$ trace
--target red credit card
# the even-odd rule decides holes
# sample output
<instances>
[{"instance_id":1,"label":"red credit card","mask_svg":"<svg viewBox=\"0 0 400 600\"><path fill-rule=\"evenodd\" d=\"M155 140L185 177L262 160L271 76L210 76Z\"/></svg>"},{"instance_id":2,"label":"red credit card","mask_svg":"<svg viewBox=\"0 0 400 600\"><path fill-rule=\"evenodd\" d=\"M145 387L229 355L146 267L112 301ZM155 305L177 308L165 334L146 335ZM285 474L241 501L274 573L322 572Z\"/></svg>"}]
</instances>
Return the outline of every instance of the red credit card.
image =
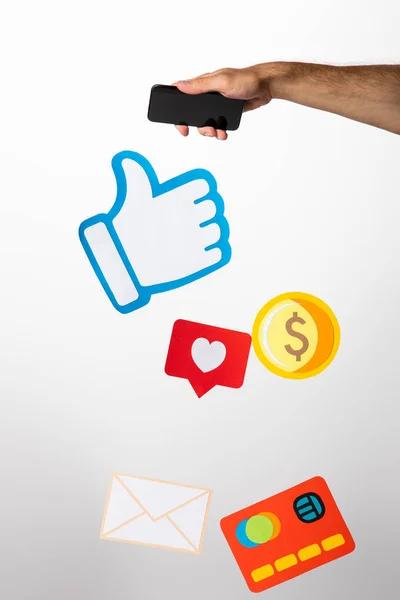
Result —
<instances>
[{"instance_id":1,"label":"red credit card","mask_svg":"<svg viewBox=\"0 0 400 600\"><path fill-rule=\"evenodd\" d=\"M355 549L355 543L328 487L324 479L320 477L316 477L294 487L223 518L221 522L221 529L251 592L260 592L270 588L350 553Z\"/></svg>"}]
</instances>

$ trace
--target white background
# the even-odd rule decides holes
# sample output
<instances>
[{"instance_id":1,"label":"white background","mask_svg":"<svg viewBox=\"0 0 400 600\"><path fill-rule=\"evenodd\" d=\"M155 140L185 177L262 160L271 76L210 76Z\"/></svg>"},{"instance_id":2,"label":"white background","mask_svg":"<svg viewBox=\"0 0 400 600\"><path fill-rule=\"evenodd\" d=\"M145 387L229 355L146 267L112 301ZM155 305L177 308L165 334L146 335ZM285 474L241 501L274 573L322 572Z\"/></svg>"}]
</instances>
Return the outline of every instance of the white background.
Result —
<instances>
[{"instance_id":1,"label":"white background","mask_svg":"<svg viewBox=\"0 0 400 600\"><path fill-rule=\"evenodd\" d=\"M146 121L150 87L226 66L245 66L263 61L282 60L362 64L400 61L399 5L396 0L369 3L359 0L227 2L43 1L3 2L0 15L1 86L0 141L0 321L1 591L8 600L245 599L252 598L219 529L220 518L318 474L326 478L358 546L354 554L265 592L271 600L393 599L398 597L398 536L400 525L398 356L400 334L399 137L367 126L280 101L243 117L242 125L226 143L202 138L194 132L185 140L171 127ZM125 148L140 152L151 161L161 181L196 167L208 168L217 179L231 229L232 261L227 267L187 287L153 298L148 306L128 316L115 312L91 269L77 237L81 220L111 208L116 190L110 163L112 156ZM239 390L216 388L199 401L186 381L165 376L163 369L173 321L182 318L250 332L257 312L271 297L294 289L318 295L333 308L342 327L342 344L334 363L322 374L305 382L280 379L266 370L252 352L244 386ZM112 470L212 488L214 492L203 552L197 556L99 540L100 525Z\"/></svg>"}]
</instances>

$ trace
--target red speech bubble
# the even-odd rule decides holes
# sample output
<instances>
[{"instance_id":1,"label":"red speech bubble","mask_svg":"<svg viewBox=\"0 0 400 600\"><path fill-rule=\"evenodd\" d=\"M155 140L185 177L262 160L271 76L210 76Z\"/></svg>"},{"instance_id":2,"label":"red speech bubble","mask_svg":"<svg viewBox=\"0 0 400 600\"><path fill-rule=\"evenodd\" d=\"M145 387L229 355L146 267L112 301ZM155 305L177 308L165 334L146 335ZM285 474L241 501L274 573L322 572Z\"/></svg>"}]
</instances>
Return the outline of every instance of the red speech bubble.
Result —
<instances>
[{"instance_id":1,"label":"red speech bubble","mask_svg":"<svg viewBox=\"0 0 400 600\"><path fill-rule=\"evenodd\" d=\"M165 366L165 373L171 376L188 379L198 397L202 396L217 385L233 388L239 388L243 385L252 339L250 334L184 320L177 320L174 324Z\"/></svg>"}]
</instances>

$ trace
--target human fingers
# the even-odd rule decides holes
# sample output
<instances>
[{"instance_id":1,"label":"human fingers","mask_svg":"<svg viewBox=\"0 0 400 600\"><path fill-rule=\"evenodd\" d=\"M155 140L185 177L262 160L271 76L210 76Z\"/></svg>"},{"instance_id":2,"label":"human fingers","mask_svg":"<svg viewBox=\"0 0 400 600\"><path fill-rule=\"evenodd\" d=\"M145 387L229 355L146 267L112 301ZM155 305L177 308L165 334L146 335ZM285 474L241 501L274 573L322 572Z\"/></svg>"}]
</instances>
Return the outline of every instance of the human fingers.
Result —
<instances>
[{"instance_id":1,"label":"human fingers","mask_svg":"<svg viewBox=\"0 0 400 600\"><path fill-rule=\"evenodd\" d=\"M217 129L217 138L218 140L225 141L228 137L228 135L226 131L224 130Z\"/></svg>"},{"instance_id":2,"label":"human fingers","mask_svg":"<svg viewBox=\"0 0 400 600\"><path fill-rule=\"evenodd\" d=\"M215 128L206 126L208 127L204 127L198 128L198 132L203 136L208 137L217 137L217 132Z\"/></svg>"},{"instance_id":3,"label":"human fingers","mask_svg":"<svg viewBox=\"0 0 400 600\"><path fill-rule=\"evenodd\" d=\"M186 125L175 125L176 128L182 136L187 137L189 133L189 127Z\"/></svg>"},{"instance_id":4,"label":"human fingers","mask_svg":"<svg viewBox=\"0 0 400 600\"><path fill-rule=\"evenodd\" d=\"M201 127L203 128L198 128L198 132L202 135L206 137L213 137L223 141L227 139L228 135L224 130L219 129L215 129L211 127Z\"/></svg>"}]
</instances>

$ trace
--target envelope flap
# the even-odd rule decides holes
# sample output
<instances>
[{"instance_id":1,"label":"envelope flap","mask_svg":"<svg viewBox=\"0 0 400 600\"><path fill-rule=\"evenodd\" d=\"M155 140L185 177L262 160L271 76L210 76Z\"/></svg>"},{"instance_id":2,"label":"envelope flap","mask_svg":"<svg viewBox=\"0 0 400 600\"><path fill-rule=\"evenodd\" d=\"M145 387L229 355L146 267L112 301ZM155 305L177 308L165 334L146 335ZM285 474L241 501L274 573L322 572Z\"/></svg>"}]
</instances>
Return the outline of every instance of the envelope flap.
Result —
<instances>
[{"instance_id":1,"label":"envelope flap","mask_svg":"<svg viewBox=\"0 0 400 600\"><path fill-rule=\"evenodd\" d=\"M178 484L123 475L118 475L119 478L153 519L157 519L163 516L172 510L193 500L209 490L199 488L195 488Z\"/></svg>"},{"instance_id":2,"label":"envelope flap","mask_svg":"<svg viewBox=\"0 0 400 600\"><path fill-rule=\"evenodd\" d=\"M207 514L210 497L210 492L206 493L175 511L173 511L169 517L170 521L174 523L190 542L197 552L200 550L205 525L207 518Z\"/></svg>"},{"instance_id":3,"label":"envelope flap","mask_svg":"<svg viewBox=\"0 0 400 600\"><path fill-rule=\"evenodd\" d=\"M101 533L104 534L118 527L127 521L143 513L143 509L139 505L115 477L113 477L109 494L109 499L106 508L104 520Z\"/></svg>"}]
</instances>

